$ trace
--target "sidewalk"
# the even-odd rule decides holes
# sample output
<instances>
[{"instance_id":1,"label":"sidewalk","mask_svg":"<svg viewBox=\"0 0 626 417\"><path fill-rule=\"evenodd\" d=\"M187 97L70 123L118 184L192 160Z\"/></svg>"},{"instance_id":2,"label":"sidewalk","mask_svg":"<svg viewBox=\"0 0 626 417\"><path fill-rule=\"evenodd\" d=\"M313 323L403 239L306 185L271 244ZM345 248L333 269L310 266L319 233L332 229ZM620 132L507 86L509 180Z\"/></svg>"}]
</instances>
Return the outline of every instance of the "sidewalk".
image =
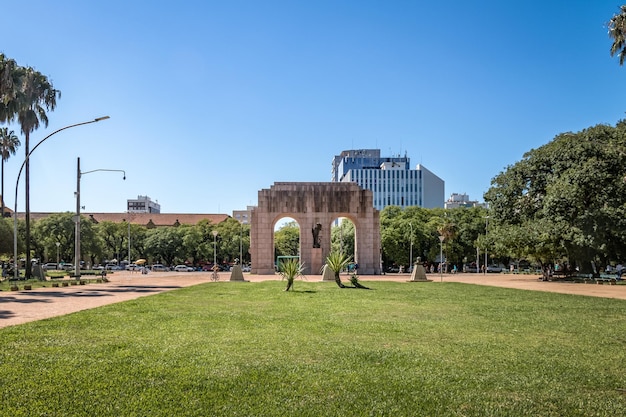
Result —
<instances>
[{"instance_id":1,"label":"sidewalk","mask_svg":"<svg viewBox=\"0 0 626 417\"><path fill-rule=\"evenodd\" d=\"M0 328L75 312L155 294L166 291L198 284L210 281L208 274L183 273L153 273L146 275L123 271L108 275L109 283L79 285L54 288L50 287L40 288L28 291L11 292L7 291L0 292Z\"/></svg>"},{"instance_id":2,"label":"sidewalk","mask_svg":"<svg viewBox=\"0 0 626 417\"><path fill-rule=\"evenodd\" d=\"M0 328L66 314L133 299L179 288L210 282L210 272L161 272L144 275L122 271L108 276L111 282L100 284L93 284L54 288L48 287L30 291L8 292L0 292ZM493 286L527 290L542 291L620 299L626 300L626 285L610 285L580 284L568 282L547 282L539 281L537 275L480 274L432 274L427 275L433 282L411 283L407 285L436 285L441 281ZM387 281L406 282L410 280L410 274L389 274L376 276L361 276L361 281ZM244 278L252 282L282 279L277 275L255 275L245 274ZM220 281L229 281L230 273L220 273ZM322 279L320 275L306 277L312 282ZM342 274L342 281L347 282L349 277Z\"/></svg>"}]
</instances>

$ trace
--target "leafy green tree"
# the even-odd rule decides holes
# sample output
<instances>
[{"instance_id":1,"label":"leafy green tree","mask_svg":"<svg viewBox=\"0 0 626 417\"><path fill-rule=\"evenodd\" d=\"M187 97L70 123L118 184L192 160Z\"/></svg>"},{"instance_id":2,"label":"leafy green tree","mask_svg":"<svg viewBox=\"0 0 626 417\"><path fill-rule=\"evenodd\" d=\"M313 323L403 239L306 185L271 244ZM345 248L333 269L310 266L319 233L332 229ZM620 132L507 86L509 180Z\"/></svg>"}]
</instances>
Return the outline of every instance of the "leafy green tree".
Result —
<instances>
[{"instance_id":1,"label":"leafy green tree","mask_svg":"<svg viewBox=\"0 0 626 417\"><path fill-rule=\"evenodd\" d=\"M131 242L130 249L131 253L127 257L129 262L133 262L138 259L145 257L145 241L147 230L146 226L130 223L130 236ZM125 227L129 227L128 223Z\"/></svg>"},{"instance_id":2,"label":"leafy green tree","mask_svg":"<svg viewBox=\"0 0 626 417\"><path fill-rule=\"evenodd\" d=\"M155 261L159 261L167 265L172 265L176 258L181 258L184 256L183 247L183 235L177 227L170 226L166 227L161 227L149 230L146 237L145 244L146 253Z\"/></svg>"},{"instance_id":3,"label":"leafy green tree","mask_svg":"<svg viewBox=\"0 0 626 417\"><path fill-rule=\"evenodd\" d=\"M0 129L0 144L1 162L0 196L2 196L0 203L1 207L0 212L0 217L4 218L5 209L4 196L5 196L4 189L4 163L8 160L11 155L14 155L17 149L21 144L18 138L11 129L10 131L5 127Z\"/></svg>"},{"instance_id":4,"label":"leafy green tree","mask_svg":"<svg viewBox=\"0 0 626 417\"><path fill-rule=\"evenodd\" d=\"M98 234L97 225L93 222L82 216L81 217L81 230L80 234L81 240L81 260L85 259L89 259L90 264L93 265L100 261L100 262L104 259L103 252L103 244L102 240Z\"/></svg>"},{"instance_id":5,"label":"leafy green tree","mask_svg":"<svg viewBox=\"0 0 626 417\"><path fill-rule=\"evenodd\" d=\"M347 218L343 218L339 225L331 228L331 250L344 253L354 257L355 253L355 230L354 223Z\"/></svg>"},{"instance_id":6,"label":"leafy green tree","mask_svg":"<svg viewBox=\"0 0 626 417\"><path fill-rule=\"evenodd\" d=\"M37 221L33 225L33 240L39 243L43 250L43 253L39 254L41 262L56 262L57 247L55 243L59 242L59 259L70 263L74 257L75 235L75 228L74 215L68 212L65 213L56 213Z\"/></svg>"},{"instance_id":7,"label":"leafy green tree","mask_svg":"<svg viewBox=\"0 0 626 417\"><path fill-rule=\"evenodd\" d=\"M410 243L404 229L404 224L406 221L403 216L403 210L397 206L387 206L380 212L381 236L381 243L383 262L386 266L391 265L395 263L402 264L408 260L408 256L404 253L408 248Z\"/></svg>"},{"instance_id":8,"label":"leafy green tree","mask_svg":"<svg viewBox=\"0 0 626 417\"><path fill-rule=\"evenodd\" d=\"M181 232L183 241L183 251L184 255L177 264L183 262L188 261L192 264L196 264L201 259L206 259L208 256L208 252L204 254L205 245L203 245L203 236L201 232L201 227L195 226L181 225L179 231Z\"/></svg>"},{"instance_id":9,"label":"leafy green tree","mask_svg":"<svg viewBox=\"0 0 626 417\"><path fill-rule=\"evenodd\" d=\"M620 8L620 12L612 17L608 24L608 33L613 42L610 49L611 56L618 55L620 66L623 65L626 55L626 5L622 5Z\"/></svg>"},{"instance_id":10,"label":"leafy green tree","mask_svg":"<svg viewBox=\"0 0 626 417\"><path fill-rule=\"evenodd\" d=\"M443 233L446 238L444 245L447 260L449 264L461 266L465 261L475 259L477 238L485 232L485 219L488 211L482 208L428 209L415 206L402 209L396 206L387 206L381 212L381 241L384 266L396 264L401 265L410 265L411 241L413 242L413 263L417 257L422 257L422 261L433 261L439 257L440 247L439 234Z\"/></svg>"},{"instance_id":11,"label":"leafy green tree","mask_svg":"<svg viewBox=\"0 0 626 417\"><path fill-rule=\"evenodd\" d=\"M120 258L128 252L128 227L127 223L116 223L108 221L104 221L96 225L96 227L99 236L102 242L103 255L107 260Z\"/></svg>"},{"instance_id":12,"label":"leafy green tree","mask_svg":"<svg viewBox=\"0 0 626 417\"><path fill-rule=\"evenodd\" d=\"M591 271L591 261L602 263L626 258L626 166L623 162L626 154L626 123L620 122L614 127L600 124L577 133L562 133L547 144L526 153L521 161L509 167L493 179L491 187L484 197L491 207L491 214L499 230L506 230L515 238L522 236L531 246L507 243L517 251L517 255L531 257L546 263L563 256L573 263L578 263L584 271Z\"/></svg>"},{"instance_id":13,"label":"leafy green tree","mask_svg":"<svg viewBox=\"0 0 626 417\"><path fill-rule=\"evenodd\" d=\"M191 250L186 246L186 250L188 254L191 254L196 262L212 262L213 258L213 246L214 238L212 232L216 230L216 225L212 224L209 220L202 220L192 227L200 234L196 237L191 236L189 239L189 244L197 244L196 250Z\"/></svg>"},{"instance_id":14,"label":"leafy green tree","mask_svg":"<svg viewBox=\"0 0 626 417\"><path fill-rule=\"evenodd\" d=\"M220 240L218 248L220 255L220 259L227 262L231 262L240 257L240 248L243 254L247 252L246 247L239 247L244 243L243 238L243 230L241 223L235 219L231 218L228 218L216 226L216 230L218 230Z\"/></svg>"},{"instance_id":15,"label":"leafy green tree","mask_svg":"<svg viewBox=\"0 0 626 417\"><path fill-rule=\"evenodd\" d=\"M35 256L39 258L42 262L47 261L51 261L56 262L57 245L55 244L58 242L59 257L61 261L74 263L75 247L75 228L74 213L67 212L63 213L56 213L33 223L33 246L35 249ZM93 264L93 256L101 256L101 246L99 243L99 238L94 227L93 223L82 217L81 224L81 254L91 258Z\"/></svg>"},{"instance_id":16,"label":"leafy green tree","mask_svg":"<svg viewBox=\"0 0 626 417\"><path fill-rule=\"evenodd\" d=\"M299 256L300 238L300 228L297 222L292 221L285 224L278 230L274 233L274 243L276 256Z\"/></svg>"},{"instance_id":17,"label":"leafy green tree","mask_svg":"<svg viewBox=\"0 0 626 417\"><path fill-rule=\"evenodd\" d=\"M0 218L0 254L5 255L4 259L8 259L13 256L13 221L6 218Z\"/></svg>"}]
</instances>

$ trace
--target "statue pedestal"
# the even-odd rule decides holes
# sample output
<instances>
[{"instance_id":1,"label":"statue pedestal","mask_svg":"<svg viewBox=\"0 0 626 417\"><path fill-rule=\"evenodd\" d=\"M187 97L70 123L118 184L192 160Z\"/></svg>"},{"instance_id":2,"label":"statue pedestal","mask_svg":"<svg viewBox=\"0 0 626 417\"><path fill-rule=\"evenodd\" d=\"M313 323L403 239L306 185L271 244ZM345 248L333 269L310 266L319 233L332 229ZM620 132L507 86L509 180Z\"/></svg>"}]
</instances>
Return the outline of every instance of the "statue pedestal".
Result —
<instances>
[{"instance_id":1,"label":"statue pedestal","mask_svg":"<svg viewBox=\"0 0 626 417\"><path fill-rule=\"evenodd\" d=\"M232 267L231 272L230 281L241 281L241 282L245 281L242 272L240 265L236 265Z\"/></svg>"},{"instance_id":2,"label":"statue pedestal","mask_svg":"<svg viewBox=\"0 0 626 417\"><path fill-rule=\"evenodd\" d=\"M324 265L323 270L323 276L322 280L325 281L335 281L335 279L334 272L326 265Z\"/></svg>"},{"instance_id":3,"label":"statue pedestal","mask_svg":"<svg viewBox=\"0 0 626 417\"><path fill-rule=\"evenodd\" d=\"M413 267L412 275L411 276L411 280L407 282L428 282L433 281L426 278L426 273L424 268L422 264L418 263L416 263Z\"/></svg>"},{"instance_id":4,"label":"statue pedestal","mask_svg":"<svg viewBox=\"0 0 626 417\"><path fill-rule=\"evenodd\" d=\"M317 275L321 273L321 269L323 265L322 254L322 248L312 248L311 253L311 264L308 269L309 269L308 273L312 275Z\"/></svg>"}]
</instances>

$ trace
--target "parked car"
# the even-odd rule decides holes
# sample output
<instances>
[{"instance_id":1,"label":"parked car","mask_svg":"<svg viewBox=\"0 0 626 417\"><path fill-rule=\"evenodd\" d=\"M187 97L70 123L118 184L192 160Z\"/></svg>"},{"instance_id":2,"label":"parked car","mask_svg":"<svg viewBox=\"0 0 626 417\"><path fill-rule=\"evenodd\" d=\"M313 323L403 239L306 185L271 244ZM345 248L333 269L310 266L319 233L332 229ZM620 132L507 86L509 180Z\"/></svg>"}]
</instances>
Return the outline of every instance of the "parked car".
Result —
<instances>
[{"instance_id":1,"label":"parked car","mask_svg":"<svg viewBox=\"0 0 626 417\"><path fill-rule=\"evenodd\" d=\"M174 271L179 272L193 272L194 270L194 268L190 266L184 265L177 265L176 267L175 265Z\"/></svg>"},{"instance_id":2,"label":"parked car","mask_svg":"<svg viewBox=\"0 0 626 417\"><path fill-rule=\"evenodd\" d=\"M131 270L132 271L137 270L139 269L137 265L135 264L128 264L125 269L127 270Z\"/></svg>"},{"instance_id":3,"label":"parked car","mask_svg":"<svg viewBox=\"0 0 626 417\"><path fill-rule=\"evenodd\" d=\"M159 271L161 272L165 271L169 271L169 268L161 264L154 264L153 266L152 264L151 270L155 272Z\"/></svg>"},{"instance_id":4,"label":"parked car","mask_svg":"<svg viewBox=\"0 0 626 417\"><path fill-rule=\"evenodd\" d=\"M58 267L56 263L47 263L42 266L42 268L45 270L56 270Z\"/></svg>"},{"instance_id":5,"label":"parked car","mask_svg":"<svg viewBox=\"0 0 626 417\"><path fill-rule=\"evenodd\" d=\"M503 267L499 265L495 264L494 264L487 266L487 272L490 273L501 273L503 269Z\"/></svg>"},{"instance_id":6,"label":"parked car","mask_svg":"<svg viewBox=\"0 0 626 417\"><path fill-rule=\"evenodd\" d=\"M243 265L241 268L242 272L251 272L251 267L247 265Z\"/></svg>"}]
</instances>

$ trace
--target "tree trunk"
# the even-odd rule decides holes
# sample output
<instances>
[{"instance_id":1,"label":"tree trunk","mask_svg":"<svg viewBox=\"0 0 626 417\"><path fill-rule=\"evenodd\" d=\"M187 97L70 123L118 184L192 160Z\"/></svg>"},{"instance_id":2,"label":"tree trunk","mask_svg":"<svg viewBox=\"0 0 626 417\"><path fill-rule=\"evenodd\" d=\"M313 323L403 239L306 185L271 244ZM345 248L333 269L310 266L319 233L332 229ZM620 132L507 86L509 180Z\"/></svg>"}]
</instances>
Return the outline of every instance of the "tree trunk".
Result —
<instances>
[{"instance_id":1,"label":"tree trunk","mask_svg":"<svg viewBox=\"0 0 626 417\"><path fill-rule=\"evenodd\" d=\"M25 255L26 260L25 269L25 279L31 279L31 270L30 239L30 195L29 190L30 186L29 163L29 132L25 131L25 151L26 155L25 160L26 161L25 168L25 228L26 226L25 235Z\"/></svg>"},{"instance_id":2,"label":"tree trunk","mask_svg":"<svg viewBox=\"0 0 626 417\"><path fill-rule=\"evenodd\" d=\"M2 166L1 173L1 190L0 194L1 198L1 203L0 218L4 218L5 207L4 202L5 195L4 192L4 155L1 155L2 160L1 161Z\"/></svg>"},{"instance_id":3,"label":"tree trunk","mask_svg":"<svg viewBox=\"0 0 626 417\"><path fill-rule=\"evenodd\" d=\"M335 272L335 281L337 285L341 288L345 288L345 285L341 282L339 272Z\"/></svg>"}]
</instances>

